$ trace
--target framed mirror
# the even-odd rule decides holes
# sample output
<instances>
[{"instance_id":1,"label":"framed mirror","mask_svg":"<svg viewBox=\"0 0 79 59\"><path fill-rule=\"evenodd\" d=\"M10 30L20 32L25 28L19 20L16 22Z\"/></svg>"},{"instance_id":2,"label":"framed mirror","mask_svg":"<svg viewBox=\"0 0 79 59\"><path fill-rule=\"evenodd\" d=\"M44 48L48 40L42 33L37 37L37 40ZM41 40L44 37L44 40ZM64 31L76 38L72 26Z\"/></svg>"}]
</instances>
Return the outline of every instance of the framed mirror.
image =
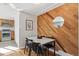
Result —
<instances>
[{"instance_id":1,"label":"framed mirror","mask_svg":"<svg viewBox=\"0 0 79 59\"><path fill-rule=\"evenodd\" d=\"M64 24L64 18L60 16L57 16L53 21L53 23L54 27L59 28L61 28Z\"/></svg>"}]
</instances>

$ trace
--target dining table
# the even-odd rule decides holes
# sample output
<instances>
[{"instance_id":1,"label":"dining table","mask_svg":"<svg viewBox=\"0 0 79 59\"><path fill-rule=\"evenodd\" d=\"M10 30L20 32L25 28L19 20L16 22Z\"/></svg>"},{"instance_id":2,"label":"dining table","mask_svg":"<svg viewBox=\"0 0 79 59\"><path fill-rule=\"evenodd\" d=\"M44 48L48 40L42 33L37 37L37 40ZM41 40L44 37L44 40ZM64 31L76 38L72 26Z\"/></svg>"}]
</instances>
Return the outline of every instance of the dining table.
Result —
<instances>
[{"instance_id":1,"label":"dining table","mask_svg":"<svg viewBox=\"0 0 79 59\"><path fill-rule=\"evenodd\" d=\"M55 39L47 38L38 39L38 38L29 37L28 39L33 41L34 43L38 43L42 46L49 43L53 43L54 53L55 56Z\"/></svg>"}]
</instances>

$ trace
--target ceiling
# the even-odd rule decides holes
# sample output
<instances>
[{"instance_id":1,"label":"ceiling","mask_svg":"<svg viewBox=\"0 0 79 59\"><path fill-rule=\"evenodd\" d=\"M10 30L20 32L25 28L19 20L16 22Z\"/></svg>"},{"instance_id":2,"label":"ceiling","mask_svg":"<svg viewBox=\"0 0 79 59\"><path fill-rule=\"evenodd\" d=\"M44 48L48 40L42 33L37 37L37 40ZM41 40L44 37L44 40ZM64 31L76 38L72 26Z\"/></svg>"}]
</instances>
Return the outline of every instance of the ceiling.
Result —
<instances>
[{"instance_id":1,"label":"ceiling","mask_svg":"<svg viewBox=\"0 0 79 59\"><path fill-rule=\"evenodd\" d=\"M40 15L46 12L59 6L63 4L57 3L11 3L7 4L9 3L4 3L4 5L10 6L9 7L20 11L34 15Z\"/></svg>"}]
</instances>

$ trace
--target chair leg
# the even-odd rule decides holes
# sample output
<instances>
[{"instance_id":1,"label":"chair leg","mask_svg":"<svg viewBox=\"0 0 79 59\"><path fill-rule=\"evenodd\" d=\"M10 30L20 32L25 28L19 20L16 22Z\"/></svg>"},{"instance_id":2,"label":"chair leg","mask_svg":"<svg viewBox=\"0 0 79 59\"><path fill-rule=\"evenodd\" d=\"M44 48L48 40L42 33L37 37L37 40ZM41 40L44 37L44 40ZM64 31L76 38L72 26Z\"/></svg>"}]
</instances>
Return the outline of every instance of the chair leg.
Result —
<instances>
[{"instance_id":1,"label":"chair leg","mask_svg":"<svg viewBox=\"0 0 79 59\"><path fill-rule=\"evenodd\" d=\"M45 57L47 54L46 55L47 49L47 47L45 50Z\"/></svg>"},{"instance_id":2,"label":"chair leg","mask_svg":"<svg viewBox=\"0 0 79 59\"><path fill-rule=\"evenodd\" d=\"M39 51L37 47L37 57L39 55Z\"/></svg>"},{"instance_id":3,"label":"chair leg","mask_svg":"<svg viewBox=\"0 0 79 59\"><path fill-rule=\"evenodd\" d=\"M48 49L48 57L49 55L49 47Z\"/></svg>"},{"instance_id":4,"label":"chair leg","mask_svg":"<svg viewBox=\"0 0 79 59\"><path fill-rule=\"evenodd\" d=\"M25 53L25 49L27 48L24 48L24 55Z\"/></svg>"},{"instance_id":5,"label":"chair leg","mask_svg":"<svg viewBox=\"0 0 79 59\"><path fill-rule=\"evenodd\" d=\"M54 57L55 55L55 40L54 42Z\"/></svg>"},{"instance_id":6,"label":"chair leg","mask_svg":"<svg viewBox=\"0 0 79 59\"><path fill-rule=\"evenodd\" d=\"M44 53L42 49L42 54L41 52L42 56L44 56Z\"/></svg>"},{"instance_id":7,"label":"chair leg","mask_svg":"<svg viewBox=\"0 0 79 59\"><path fill-rule=\"evenodd\" d=\"M25 43L24 53L25 55L26 45Z\"/></svg>"},{"instance_id":8,"label":"chair leg","mask_svg":"<svg viewBox=\"0 0 79 59\"><path fill-rule=\"evenodd\" d=\"M29 54L27 55L31 56L31 48L29 48Z\"/></svg>"}]
</instances>

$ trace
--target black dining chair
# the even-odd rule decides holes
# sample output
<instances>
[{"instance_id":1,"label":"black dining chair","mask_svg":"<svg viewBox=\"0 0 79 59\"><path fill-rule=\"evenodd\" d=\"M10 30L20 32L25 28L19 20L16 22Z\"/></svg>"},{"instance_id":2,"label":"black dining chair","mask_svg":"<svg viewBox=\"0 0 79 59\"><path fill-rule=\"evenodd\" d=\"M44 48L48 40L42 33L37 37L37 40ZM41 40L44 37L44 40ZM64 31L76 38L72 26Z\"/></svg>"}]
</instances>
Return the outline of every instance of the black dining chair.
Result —
<instances>
[{"instance_id":1,"label":"black dining chair","mask_svg":"<svg viewBox=\"0 0 79 59\"><path fill-rule=\"evenodd\" d=\"M29 54L28 54L30 57L32 48L33 41L27 38L26 37L25 43L24 54L27 47L27 50L29 50Z\"/></svg>"},{"instance_id":2,"label":"black dining chair","mask_svg":"<svg viewBox=\"0 0 79 59\"><path fill-rule=\"evenodd\" d=\"M49 49L54 49L54 55L55 55L55 41L52 42L49 42L49 43L43 45L44 45L47 51L45 52L45 54L49 55ZM48 37L45 37L48 38ZM46 53L46 52L48 52ZM48 54L47 53L48 53Z\"/></svg>"},{"instance_id":3,"label":"black dining chair","mask_svg":"<svg viewBox=\"0 0 79 59\"><path fill-rule=\"evenodd\" d=\"M44 52L45 54L45 50L44 46L41 46L40 43L33 43L33 51L38 55L36 56L40 55L38 56L43 55L41 56L45 55Z\"/></svg>"},{"instance_id":4,"label":"black dining chair","mask_svg":"<svg viewBox=\"0 0 79 59\"><path fill-rule=\"evenodd\" d=\"M36 43L31 40L27 38L26 39L26 40L24 52L25 54L26 46L29 51L29 55L28 53L29 57L31 54L32 49L37 55L37 56L40 55L44 55L44 50L45 52L44 48L39 44L41 43Z\"/></svg>"},{"instance_id":5,"label":"black dining chair","mask_svg":"<svg viewBox=\"0 0 79 59\"><path fill-rule=\"evenodd\" d=\"M44 45L45 46L47 51L46 51L48 54L47 54L49 57L49 48L50 49L54 48L54 56L55 54L55 46L52 45L52 43L49 43ZM45 53L45 54L46 54L47 53Z\"/></svg>"},{"instance_id":6,"label":"black dining chair","mask_svg":"<svg viewBox=\"0 0 79 59\"><path fill-rule=\"evenodd\" d=\"M44 49L44 53L45 55L49 55L49 49L52 49L53 47L54 51L54 56L55 54L55 41L51 42L48 43L43 45ZM42 39L45 38L50 38L52 37L41 36L37 37ZM56 38L51 38L54 39ZM53 43L53 44L52 45L52 43Z\"/></svg>"}]
</instances>

